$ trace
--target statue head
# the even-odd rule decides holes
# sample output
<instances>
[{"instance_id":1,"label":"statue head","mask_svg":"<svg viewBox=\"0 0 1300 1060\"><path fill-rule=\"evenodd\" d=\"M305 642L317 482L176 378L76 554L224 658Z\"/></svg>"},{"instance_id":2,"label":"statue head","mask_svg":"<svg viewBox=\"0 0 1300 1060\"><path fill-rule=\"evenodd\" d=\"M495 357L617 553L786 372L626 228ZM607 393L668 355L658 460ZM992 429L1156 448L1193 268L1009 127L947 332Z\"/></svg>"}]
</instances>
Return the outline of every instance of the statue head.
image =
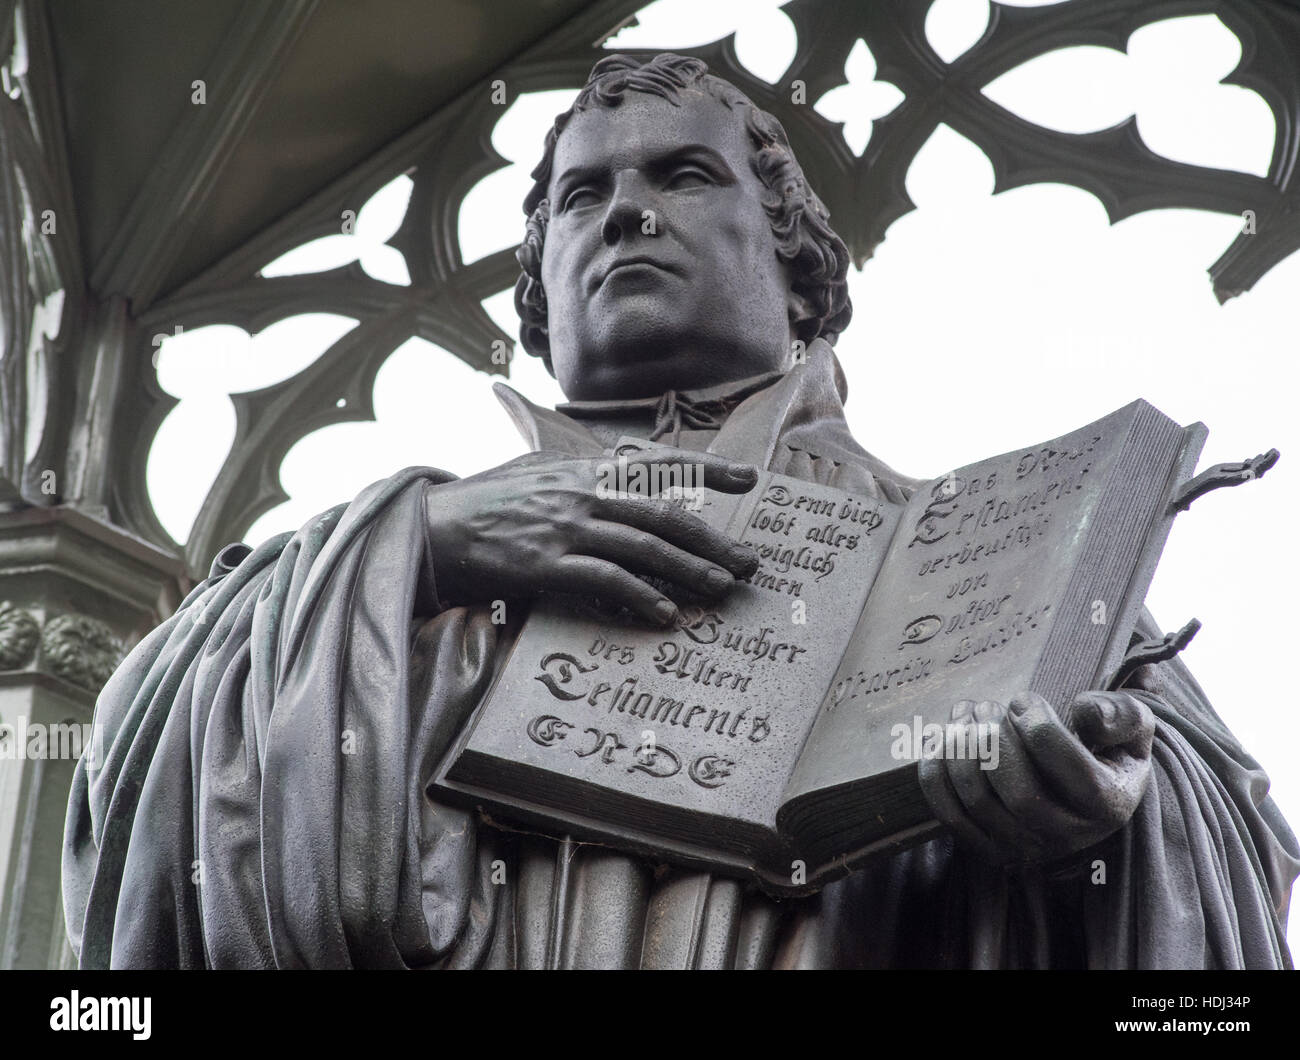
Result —
<instances>
[{"instance_id":1,"label":"statue head","mask_svg":"<svg viewBox=\"0 0 1300 1060\"><path fill-rule=\"evenodd\" d=\"M543 358L570 400L628 398L716 384L790 367L795 340L835 339L852 317L846 282L849 254L830 226L825 207L808 185L780 123L696 59L663 53L647 61L615 54L598 62L573 106L554 121L525 204L526 236L516 255L523 270L514 291L524 349Z\"/></svg>"}]
</instances>

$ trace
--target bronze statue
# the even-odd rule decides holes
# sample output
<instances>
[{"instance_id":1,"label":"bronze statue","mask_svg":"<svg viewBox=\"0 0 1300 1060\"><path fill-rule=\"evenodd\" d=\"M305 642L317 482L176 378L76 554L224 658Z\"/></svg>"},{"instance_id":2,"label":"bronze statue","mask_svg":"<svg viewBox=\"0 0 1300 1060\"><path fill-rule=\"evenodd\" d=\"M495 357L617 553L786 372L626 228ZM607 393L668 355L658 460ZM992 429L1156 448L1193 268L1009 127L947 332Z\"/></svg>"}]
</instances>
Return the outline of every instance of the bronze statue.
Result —
<instances>
[{"instance_id":1,"label":"bronze statue","mask_svg":"<svg viewBox=\"0 0 1300 1060\"><path fill-rule=\"evenodd\" d=\"M664 54L647 62L616 55L599 62L573 108L556 120L530 196L516 297L526 351L544 358L571 403L543 410L503 387L502 400L536 452L462 481L432 468L409 468L260 548L228 547L176 614L137 647L102 691L96 716L106 729L103 762L77 768L65 838L64 885L68 932L85 967L1290 967L1283 929L1300 849L1269 797L1265 775L1232 737L1179 660L1143 667L1121 692L1092 691L1073 705L1069 730L1042 699L957 705L953 719L1003 722L1003 763L1018 780L995 790L973 760L927 763L925 790L948 835L868 865L808 898L777 899L731 877L668 867L616 848L541 835L433 802L425 792L434 765L485 691L532 597L552 592L597 599L663 626L677 618L674 586L720 598L754 570L754 554L667 501L603 496L596 486L600 458L624 434L670 444L654 459L701 465L708 489L737 494L753 487L755 470L708 449L725 431L778 430L772 471L902 501L918 486L862 450L841 414L846 385L830 347L848 322L847 253L802 174L779 123L695 60Z\"/></svg>"}]
</instances>

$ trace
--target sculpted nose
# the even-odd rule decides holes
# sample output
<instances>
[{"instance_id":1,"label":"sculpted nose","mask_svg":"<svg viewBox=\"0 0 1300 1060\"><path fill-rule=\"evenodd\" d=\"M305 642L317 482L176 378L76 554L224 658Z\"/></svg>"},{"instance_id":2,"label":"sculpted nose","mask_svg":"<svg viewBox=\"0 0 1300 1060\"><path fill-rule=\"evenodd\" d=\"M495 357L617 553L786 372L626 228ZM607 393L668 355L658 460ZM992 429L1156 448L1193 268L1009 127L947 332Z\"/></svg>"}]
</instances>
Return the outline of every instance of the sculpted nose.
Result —
<instances>
[{"instance_id":1,"label":"sculpted nose","mask_svg":"<svg viewBox=\"0 0 1300 1060\"><path fill-rule=\"evenodd\" d=\"M639 194L639 185L632 181L621 179L617 181L602 223L602 238L607 245L612 247L636 232L642 224L643 204L644 195Z\"/></svg>"}]
</instances>

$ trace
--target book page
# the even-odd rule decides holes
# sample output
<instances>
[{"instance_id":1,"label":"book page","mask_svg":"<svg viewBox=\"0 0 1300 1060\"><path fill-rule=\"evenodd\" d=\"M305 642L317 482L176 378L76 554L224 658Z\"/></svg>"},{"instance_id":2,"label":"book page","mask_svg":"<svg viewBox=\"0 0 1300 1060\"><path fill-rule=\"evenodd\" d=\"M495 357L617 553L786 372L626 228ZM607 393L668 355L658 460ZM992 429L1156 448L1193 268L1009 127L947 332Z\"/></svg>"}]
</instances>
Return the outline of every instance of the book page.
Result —
<instances>
[{"instance_id":1,"label":"book page","mask_svg":"<svg viewBox=\"0 0 1300 1060\"><path fill-rule=\"evenodd\" d=\"M1038 666L1055 627L1094 629L1098 657L1121 602L1113 593L1106 598L1081 597L1091 571L1078 571L1098 507L1108 492L1136 506L1164 503L1160 489L1130 498L1131 484L1111 482L1121 454L1150 466L1153 480L1163 486L1179 435L1176 426L1144 402L1135 402L1103 419L1052 441L972 464L932 481L913 498L787 793L790 801L815 790L885 774L915 762L939 739L956 702L962 699L1007 701L1034 684ZM1132 441L1138 419L1168 424L1169 452L1159 452ZM992 757L997 752L991 735L987 746L945 748L943 752ZM1128 574L1116 571L1122 591Z\"/></svg>"},{"instance_id":2,"label":"book page","mask_svg":"<svg viewBox=\"0 0 1300 1060\"><path fill-rule=\"evenodd\" d=\"M727 521L729 534L759 552L759 570L719 603L683 607L675 629L657 630L582 616L558 603L541 604L528 619L510 658L486 700L451 779L465 779L469 761L475 786L486 787L495 763L515 773L521 765L537 773L528 785L531 800L555 803L554 789L588 793L574 809L597 815L602 790L644 801L647 820L658 816L653 807L674 808L773 828L781 794L855 625L900 515L901 505L764 472Z\"/></svg>"}]
</instances>

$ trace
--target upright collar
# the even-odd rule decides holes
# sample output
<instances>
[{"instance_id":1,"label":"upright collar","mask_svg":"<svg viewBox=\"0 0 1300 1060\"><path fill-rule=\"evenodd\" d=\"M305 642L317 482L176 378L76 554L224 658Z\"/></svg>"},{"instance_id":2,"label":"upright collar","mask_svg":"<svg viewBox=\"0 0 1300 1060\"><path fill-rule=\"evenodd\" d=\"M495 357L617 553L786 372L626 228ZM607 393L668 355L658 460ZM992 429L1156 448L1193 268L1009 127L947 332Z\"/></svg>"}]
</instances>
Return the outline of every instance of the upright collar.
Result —
<instances>
[{"instance_id":1,"label":"upright collar","mask_svg":"<svg viewBox=\"0 0 1300 1060\"><path fill-rule=\"evenodd\" d=\"M853 438L844 419L842 402L844 382L832 349L824 340L818 339L808 345L805 360L783 374L754 377L725 385L686 392L695 403L739 398L709 447L709 451L764 468L771 466L778 444L859 466L881 481L908 490L919 483L899 474L867 452ZM608 447L580 421L634 411L652 413L659 404L659 398L634 399L628 402L573 402L551 409L536 405L500 381L493 388L533 452L543 450L586 456L604 455Z\"/></svg>"},{"instance_id":2,"label":"upright collar","mask_svg":"<svg viewBox=\"0 0 1300 1060\"><path fill-rule=\"evenodd\" d=\"M771 385L783 377L785 373L777 371L753 376L740 380L698 389L673 391L678 400L693 407L729 412L752 394ZM570 402L557 405L556 411L575 419L589 419L641 412L654 412L662 402L662 396L644 398Z\"/></svg>"},{"instance_id":3,"label":"upright collar","mask_svg":"<svg viewBox=\"0 0 1300 1060\"><path fill-rule=\"evenodd\" d=\"M776 371L695 390L668 390L659 397L576 402L558 405L556 410L574 419L605 422L604 438L610 439L610 421L625 423L650 420L648 439L680 447L684 432L717 432L731 412L747 398L781 379L785 373ZM692 435L695 447L712 440L712 434Z\"/></svg>"}]
</instances>

